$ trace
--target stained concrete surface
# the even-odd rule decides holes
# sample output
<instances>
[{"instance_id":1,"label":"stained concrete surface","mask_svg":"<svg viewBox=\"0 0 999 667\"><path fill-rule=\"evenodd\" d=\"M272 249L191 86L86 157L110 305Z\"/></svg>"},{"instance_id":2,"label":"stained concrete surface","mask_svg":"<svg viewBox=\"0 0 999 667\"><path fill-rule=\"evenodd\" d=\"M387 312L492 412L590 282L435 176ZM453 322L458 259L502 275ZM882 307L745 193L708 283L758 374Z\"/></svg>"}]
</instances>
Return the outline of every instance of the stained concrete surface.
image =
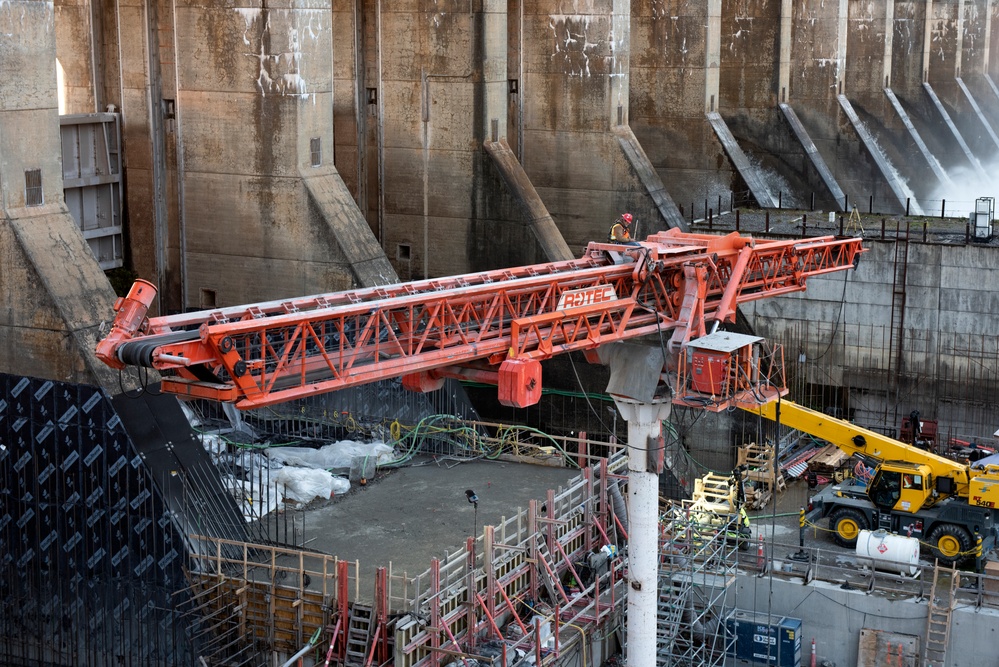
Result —
<instances>
[{"instance_id":1,"label":"stained concrete surface","mask_svg":"<svg viewBox=\"0 0 999 667\"><path fill-rule=\"evenodd\" d=\"M413 466L389 470L363 487L354 483L350 492L339 499L305 513L305 546L350 561L360 561L360 574L367 579L377 567L392 565L393 572L413 577L427 570L433 557L441 558L462 548L467 537L480 533L486 524L495 525L527 508L531 499L544 500L549 489L558 489L579 474L579 470L530 464L480 460L463 462L425 457L414 460ZM478 510L466 499L466 489L474 490L478 497Z\"/></svg>"},{"instance_id":2,"label":"stained concrete surface","mask_svg":"<svg viewBox=\"0 0 999 667\"><path fill-rule=\"evenodd\" d=\"M420 456L412 466L382 471L364 486L354 483L348 494L294 515L297 542L310 549L360 564L360 575L368 582L377 568L391 565L394 573L415 577L428 569L431 560L462 549L468 536L481 534L485 525L495 526L527 509L532 498L543 502L549 489L560 489L581 471L533 464L478 460L464 462ZM760 510L750 512L754 543L762 534L769 554L779 558L798 548L798 511L816 491L810 491L803 480L792 480L776 500ZM805 546L852 554L854 550L838 547L829 536L825 519L816 528L806 529ZM279 539L284 537L285 518L275 515L270 522ZM477 509L466 500L465 490L473 489L479 498Z\"/></svg>"}]
</instances>

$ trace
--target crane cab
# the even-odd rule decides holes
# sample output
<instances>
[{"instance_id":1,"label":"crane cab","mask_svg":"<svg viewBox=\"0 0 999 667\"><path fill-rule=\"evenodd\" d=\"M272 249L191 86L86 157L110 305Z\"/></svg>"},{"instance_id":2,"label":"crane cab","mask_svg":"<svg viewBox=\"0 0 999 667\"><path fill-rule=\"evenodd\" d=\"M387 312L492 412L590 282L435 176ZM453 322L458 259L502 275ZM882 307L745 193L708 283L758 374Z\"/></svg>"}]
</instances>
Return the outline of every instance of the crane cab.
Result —
<instances>
[{"instance_id":1,"label":"crane cab","mask_svg":"<svg viewBox=\"0 0 999 667\"><path fill-rule=\"evenodd\" d=\"M904 461L886 461L881 463L868 486L867 493L869 499L880 509L884 511L893 510L910 513L917 512L922 508L934 504L943 495L935 486L931 467L926 464L920 464ZM951 481L945 478L939 481Z\"/></svg>"}]
</instances>

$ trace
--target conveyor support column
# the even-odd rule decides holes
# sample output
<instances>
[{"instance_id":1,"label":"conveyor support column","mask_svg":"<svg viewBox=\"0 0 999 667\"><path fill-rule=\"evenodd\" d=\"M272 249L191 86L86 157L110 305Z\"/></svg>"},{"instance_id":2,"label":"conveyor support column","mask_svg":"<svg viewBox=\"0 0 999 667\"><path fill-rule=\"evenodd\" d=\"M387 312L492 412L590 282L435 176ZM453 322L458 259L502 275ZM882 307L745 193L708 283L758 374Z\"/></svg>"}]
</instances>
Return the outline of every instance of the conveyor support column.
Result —
<instances>
[{"instance_id":1,"label":"conveyor support column","mask_svg":"<svg viewBox=\"0 0 999 667\"><path fill-rule=\"evenodd\" d=\"M629 527L628 564L629 580L627 618L627 667L656 667L658 516L658 473L649 466L648 443L656 441L660 435L662 421L668 418L671 412L671 403L667 400L644 403L615 397L616 406L628 423L629 485Z\"/></svg>"}]
</instances>

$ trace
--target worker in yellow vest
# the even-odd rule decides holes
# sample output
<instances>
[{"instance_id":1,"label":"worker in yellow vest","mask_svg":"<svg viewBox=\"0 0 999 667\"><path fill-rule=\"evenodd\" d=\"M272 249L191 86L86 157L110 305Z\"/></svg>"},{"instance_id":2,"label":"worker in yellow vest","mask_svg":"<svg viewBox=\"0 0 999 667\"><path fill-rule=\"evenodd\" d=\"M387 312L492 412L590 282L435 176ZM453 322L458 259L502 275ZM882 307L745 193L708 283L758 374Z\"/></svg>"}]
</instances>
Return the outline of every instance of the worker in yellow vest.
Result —
<instances>
[{"instance_id":1,"label":"worker in yellow vest","mask_svg":"<svg viewBox=\"0 0 999 667\"><path fill-rule=\"evenodd\" d=\"M629 229L633 221L633 216L629 213L623 213L615 222L608 234L608 242L614 242L627 243L632 241Z\"/></svg>"}]
</instances>

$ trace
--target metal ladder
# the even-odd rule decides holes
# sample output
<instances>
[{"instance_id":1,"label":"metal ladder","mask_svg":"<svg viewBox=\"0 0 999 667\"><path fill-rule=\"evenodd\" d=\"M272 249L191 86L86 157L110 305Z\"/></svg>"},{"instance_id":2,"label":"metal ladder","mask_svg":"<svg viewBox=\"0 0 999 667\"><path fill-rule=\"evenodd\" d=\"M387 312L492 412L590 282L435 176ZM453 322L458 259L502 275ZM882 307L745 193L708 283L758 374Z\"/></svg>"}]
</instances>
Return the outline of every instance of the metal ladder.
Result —
<instances>
[{"instance_id":1,"label":"metal ladder","mask_svg":"<svg viewBox=\"0 0 999 667\"><path fill-rule=\"evenodd\" d=\"M542 535L538 534L535 541L536 547L536 556L539 575L548 592L553 603L568 604L569 599L559 580L557 567L553 560Z\"/></svg>"},{"instance_id":2,"label":"metal ladder","mask_svg":"<svg viewBox=\"0 0 999 667\"><path fill-rule=\"evenodd\" d=\"M944 667L950 631L952 609L956 591L960 581L960 573L955 569L942 567L937 563L934 569L934 576L930 594L925 642L923 653L923 667Z\"/></svg>"},{"instance_id":3,"label":"metal ladder","mask_svg":"<svg viewBox=\"0 0 999 667\"><path fill-rule=\"evenodd\" d=\"M372 607L355 603L351 609L348 623L344 664L347 667L363 667L367 656L368 647L372 632L373 618L373 611Z\"/></svg>"}]
</instances>

